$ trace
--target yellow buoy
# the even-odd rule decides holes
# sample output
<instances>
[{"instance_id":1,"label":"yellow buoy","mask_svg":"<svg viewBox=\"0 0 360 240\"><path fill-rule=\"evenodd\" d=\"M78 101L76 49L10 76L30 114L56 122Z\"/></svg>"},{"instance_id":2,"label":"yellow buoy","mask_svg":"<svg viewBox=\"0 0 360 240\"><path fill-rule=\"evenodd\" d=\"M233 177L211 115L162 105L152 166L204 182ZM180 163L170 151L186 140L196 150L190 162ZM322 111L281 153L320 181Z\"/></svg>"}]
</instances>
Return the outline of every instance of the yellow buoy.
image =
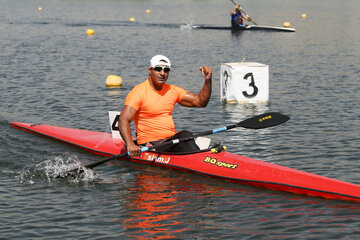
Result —
<instances>
[{"instance_id":1,"label":"yellow buoy","mask_svg":"<svg viewBox=\"0 0 360 240\"><path fill-rule=\"evenodd\" d=\"M122 78L119 76L113 75L109 75L106 80L106 86L111 87L123 86L122 85Z\"/></svg>"},{"instance_id":2,"label":"yellow buoy","mask_svg":"<svg viewBox=\"0 0 360 240\"><path fill-rule=\"evenodd\" d=\"M86 34L89 35L94 35L94 30L92 29L87 29Z\"/></svg>"},{"instance_id":3,"label":"yellow buoy","mask_svg":"<svg viewBox=\"0 0 360 240\"><path fill-rule=\"evenodd\" d=\"M150 13L152 11L148 9L147 8L146 13Z\"/></svg>"},{"instance_id":4,"label":"yellow buoy","mask_svg":"<svg viewBox=\"0 0 360 240\"><path fill-rule=\"evenodd\" d=\"M301 16L302 18L306 18L307 16L304 12Z\"/></svg>"},{"instance_id":5,"label":"yellow buoy","mask_svg":"<svg viewBox=\"0 0 360 240\"><path fill-rule=\"evenodd\" d=\"M284 22L283 26L289 28L291 26L290 22Z\"/></svg>"},{"instance_id":6,"label":"yellow buoy","mask_svg":"<svg viewBox=\"0 0 360 240\"><path fill-rule=\"evenodd\" d=\"M38 11L42 11L42 7L38 7Z\"/></svg>"},{"instance_id":7,"label":"yellow buoy","mask_svg":"<svg viewBox=\"0 0 360 240\"><path fill-rule=\"evenodd\" d=\"M129 19L130 22L134 22L135 21L135 17L134 19L133 17Z\"/></svg>"}]
</instances>

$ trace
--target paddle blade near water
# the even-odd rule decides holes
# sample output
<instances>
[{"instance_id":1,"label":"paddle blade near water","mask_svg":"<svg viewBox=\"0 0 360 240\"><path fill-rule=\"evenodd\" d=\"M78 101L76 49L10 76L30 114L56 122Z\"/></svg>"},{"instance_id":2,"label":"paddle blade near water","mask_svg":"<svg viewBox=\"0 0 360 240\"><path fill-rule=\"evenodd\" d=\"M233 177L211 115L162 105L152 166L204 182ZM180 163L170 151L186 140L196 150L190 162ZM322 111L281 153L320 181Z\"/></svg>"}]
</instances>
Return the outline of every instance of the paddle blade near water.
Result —
<instances>
[{"instance_id":1,"label":"paddle blade near water","mask_svg":"<svg viewBox=\"0 0 360 240\"><path fill-rule=\"evenodd\" d=\"M266 113L259 115L253 117L245 120L237 124L236 123L237 127L242 127L252 129L259 129L271 127L287 122L290 118L290 117L277 112L268 112L270 113Z\"/></svg>"}]
</instances>

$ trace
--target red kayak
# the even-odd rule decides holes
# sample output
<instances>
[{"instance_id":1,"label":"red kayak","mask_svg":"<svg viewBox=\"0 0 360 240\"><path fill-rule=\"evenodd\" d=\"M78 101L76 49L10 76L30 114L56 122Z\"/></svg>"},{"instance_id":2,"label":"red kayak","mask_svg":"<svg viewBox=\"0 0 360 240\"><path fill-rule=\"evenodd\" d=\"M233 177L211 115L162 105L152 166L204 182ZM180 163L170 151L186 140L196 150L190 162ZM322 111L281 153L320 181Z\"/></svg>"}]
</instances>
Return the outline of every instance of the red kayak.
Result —
<instances>
[{"instance_id":1,"label":"red kayak","mask_svg":"<svg viewBox=\"0 0 360 240\"><path fill-rule=\"evenodd\" d=\"M198 152L187 154L171 154L152 151L142 152L141 157L136 158L122 157L121 160L129 160L159 166L188 171L237 182L248 185L270 189L326 198L331 199L339 199L360 202L360 185L350 183L282 166L242 156L225 151L222 146L218 145ZM24 123L12 122L11 126L28 132L60 141L102 156L112 156L117 155L125 151L123 140L114 141L111 134L107 133L53 126Z\"/></svg>"}]
</instances>

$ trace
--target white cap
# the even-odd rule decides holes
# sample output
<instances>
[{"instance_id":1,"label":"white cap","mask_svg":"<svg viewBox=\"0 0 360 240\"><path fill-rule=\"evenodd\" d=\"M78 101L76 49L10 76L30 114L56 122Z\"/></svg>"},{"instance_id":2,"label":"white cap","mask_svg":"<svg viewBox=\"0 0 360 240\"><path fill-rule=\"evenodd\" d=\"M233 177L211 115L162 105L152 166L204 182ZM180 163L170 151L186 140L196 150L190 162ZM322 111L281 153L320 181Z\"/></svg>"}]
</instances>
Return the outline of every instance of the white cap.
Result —
<instances>
[{"instance_id":1,"label":"white cap","mask_svg":"<svg viewBox=\"0 0 360 240\"><path fill-rule=\"evenodd\" d=\"M150 67L154 67L160 65L164 65L169 67L170 69L171 67L171 63L169 59L165 56L161 55L155 55L155 56L151 58L150 63Z\"/></svg>"}]
</instances>

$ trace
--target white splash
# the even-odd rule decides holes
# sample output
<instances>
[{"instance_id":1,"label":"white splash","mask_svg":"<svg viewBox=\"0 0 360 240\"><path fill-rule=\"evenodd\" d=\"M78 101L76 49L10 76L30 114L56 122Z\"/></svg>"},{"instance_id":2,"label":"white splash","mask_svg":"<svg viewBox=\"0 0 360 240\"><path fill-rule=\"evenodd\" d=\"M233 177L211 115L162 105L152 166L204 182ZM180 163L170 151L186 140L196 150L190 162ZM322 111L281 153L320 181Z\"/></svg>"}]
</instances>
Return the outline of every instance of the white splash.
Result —
<instances>
[{"instance_id":1,"label":"white splash","mask_svg":"<svg viewBox=\"0 0 360 240\"><path fill-rule=\"evenodd\" d=\"M94 181L98 176L90 169L83 167L81 163L76 156L64 155L62 156L56 156L50 159L44 161L34 166L25 167L20 173L18 177L22 183L34 184L38 180L45 180L49 182L60 181L65 180L74 183L85 182L89 182Z\"/></svg>"},{"instance_id":2,"label":"white splash","mask_svg":"<svg viewBox=\"0 0 360 240\"><path fill-rule=\"evenodd\" d=\"M180 30L192 30L193 29L193 25L191 24L183 24L181 25L180 26Z\"/></svg>"}]
</instances>

